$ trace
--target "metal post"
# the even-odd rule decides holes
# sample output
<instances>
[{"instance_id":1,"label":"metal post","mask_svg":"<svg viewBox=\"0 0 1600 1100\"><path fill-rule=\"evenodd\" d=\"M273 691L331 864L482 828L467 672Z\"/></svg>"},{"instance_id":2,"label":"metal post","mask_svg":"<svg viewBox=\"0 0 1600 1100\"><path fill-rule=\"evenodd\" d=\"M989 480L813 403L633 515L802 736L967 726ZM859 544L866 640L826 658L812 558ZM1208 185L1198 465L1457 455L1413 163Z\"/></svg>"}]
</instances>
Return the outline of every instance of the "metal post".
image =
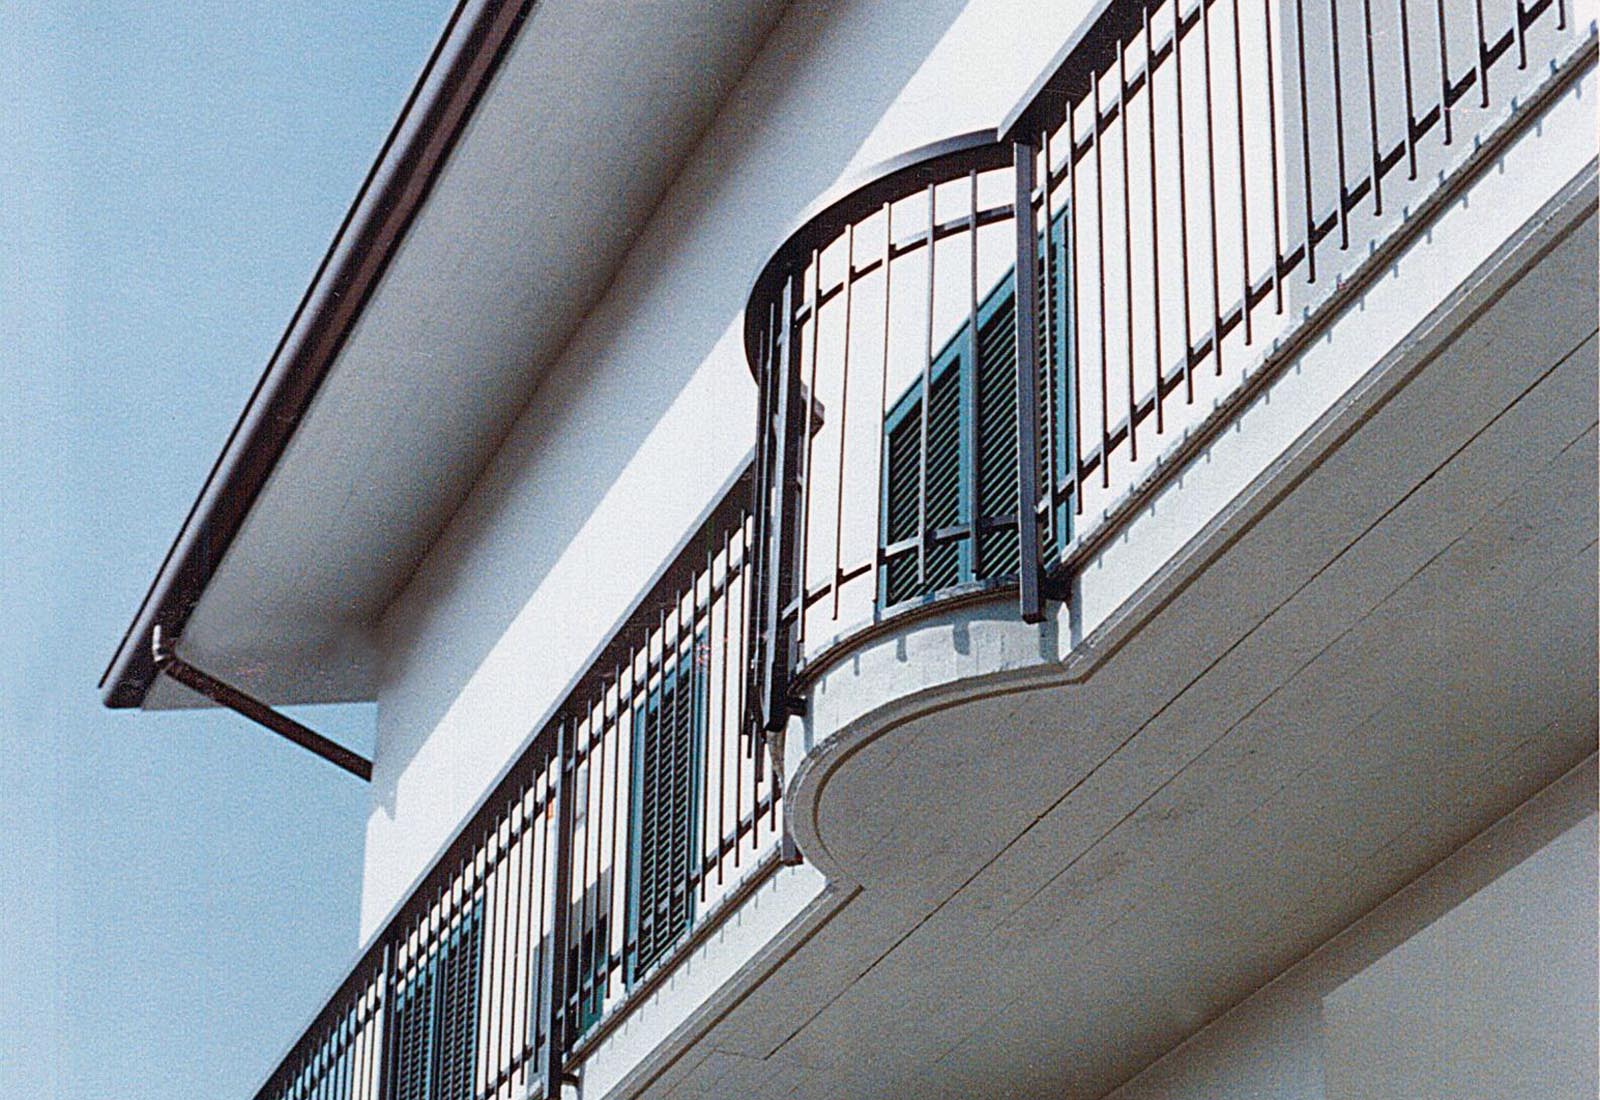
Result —
<instances>
[{"instance_id":1,"label":"metal post","mask_svg":"<svg viewBox=\"0 0 1600 1100\"><path fill-rule=\"evenodd\" d=\"M1019 588L1020 614L1025 622L1036 623L1044 621L1037 511L1040 458L1037 344L1038 328L1038 235L1033 201L1036 149L1030 141L1014 142L1016 196L1014 205L1017 250L1016 275L1016 370L1018 425L1018 490Z\"/></svg>"},{"instance_id":2,"label":"metal post","mask_svg":"<svg viewBox=\"0 0 1600 1100\"><path fill-rule=\"evenodd\" d=\"M544 1092L546 1100L560 1100L562 1083L571 1079L565 1071L564 1061L567 1045L568 998L566 988L573 829L573 808L568 789L568 721L564 718L557 724L554 787L551 797L556 824L556 837L553 854L553 906L549 954L544 961L543 985L547 991L545 1027Z\"/></svg>"},{"instance_id":3,"label":"metal post","mask_svg":"<svg viewBox=\"0 0 1600 1100\"><path fill-rule=\"evenodd\" d=\"M772 495L772 420L771 399L776 358L774 338L776 318L774 309L769 305L766 327L762 330L758 382L757 435L751 506L751 535L746 543L741 583L752 586L758 598L740 600L745 615L748 642L744 672L745 700L756 700L756 706L742 705L739 726L742 750L747 733L753 744L761 721L756 711L766 697L764 674L767 664L763 645L766 635L763 618L767 580L770 571L768 533Z\"/></svg>"},{"instance_id":4,"label":"metal post","mask_svg":"<svg viewBox=\"0 0 1600 1100\"><path fill-rule=\"evenodd\" d=\"M763 651L765 666L763 672L762 727L771 733L784 729L793 708L789 695L789 631L786 618L793 591L798 497L794 483L799 454L799 426L805 422L795 415L801 403L797 350L798 332L794 324L796 276L785 281L781 310L781 359L776 367L777 399L777 442L770 502L775 511L770 524L770 553L767 559Z\"/></svg>"},{"instance_id":5,"label":"metal post","mask_svg":"<svg viewBox=\"0 0 1600 1100\"><path fill-rule=\"evenodd\" d=\"M395 1096L397 1083L394 1079L394 1069L397 1050L394 1040L396 998L395 951L394 942L390 941L384 946L382 972L382 996L379 1047L377 1100L391 1100Z\"/></svg>"}]
</instances>

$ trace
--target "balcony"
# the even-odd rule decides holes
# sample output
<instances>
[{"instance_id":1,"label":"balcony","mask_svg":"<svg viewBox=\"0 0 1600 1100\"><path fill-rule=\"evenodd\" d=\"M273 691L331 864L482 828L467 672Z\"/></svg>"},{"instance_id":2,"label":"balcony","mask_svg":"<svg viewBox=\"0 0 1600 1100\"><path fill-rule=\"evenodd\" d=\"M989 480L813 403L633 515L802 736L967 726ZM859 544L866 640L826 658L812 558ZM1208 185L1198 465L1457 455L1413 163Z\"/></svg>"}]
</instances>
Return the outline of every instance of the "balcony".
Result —
<instances>
[{"instance_id":1,"label":"balcony","mask_svg":"<svg viewBox=\"0 0 1600 1100\"><path fill-rule=\"evenodd\" d=\"M746 353L760 390L757 472L765 507L757 511L756 695L768 729L781 730L819 670L893 624L1014 589L1022 621L1042 622L1045 603L1070 593L1075 572L1366 289L1542 102L1570 86L1593 54L1591 32L1559 3L1478 4L1474 10L1351 3L1208 3L1112 4L1065 49L1058 65L1000 131L959 136L905 156L820 204L779 247L758 277L745 311Z\"/></svg>"},{"instance_id":2,"label":"balcony","mask_svg":"<svg viewBox=\"0 0 1600 1100\"><path fill-rule=\"evenodd\" d=\"M412 890L259 1092L260 1100L321 1096L442 1098L519 1097L540 1091L610 1032L627 1006L647 996L684 954L776 869L781 852L782 780L769 765L760 734L742 721L749 589L747 483L742 482L717 506L623 628Z\"/></svg>"},{"instance_id":3,"label":"balcony","mask_svg":"<svg viewBox=\"0 0 1600 1100\"><path fill-rule=\"evenodd\" d=\"M522 1100L580 1074L599 1095L640 1093L671 1073L748 1072L748 1096L1052 1091L1098 1096L1313 948L1587 752L1593 729L1593 176L1566 174L1533 209L1495 208L1494 175L1557 157L1573 100L1593 100L1593 14L1552 0L1458 4L1107 3L1003 126L911 153L821 203L773 253L746 303L746 350L759 390L756 461L393 914L257 1096ZM803 857L828 883L772 926L770 951L698 994L718 1012L689 1015L633 1063L597 1068L615 1041L782 869ZM1445 283L1417 320L1383 297L1413 294L1432 263ZM1505 238L1483 262L1450 243L1492 227ZM1498 627L1504 665L1486 658L1482 616Z\"/></svg>"}]
</instances>

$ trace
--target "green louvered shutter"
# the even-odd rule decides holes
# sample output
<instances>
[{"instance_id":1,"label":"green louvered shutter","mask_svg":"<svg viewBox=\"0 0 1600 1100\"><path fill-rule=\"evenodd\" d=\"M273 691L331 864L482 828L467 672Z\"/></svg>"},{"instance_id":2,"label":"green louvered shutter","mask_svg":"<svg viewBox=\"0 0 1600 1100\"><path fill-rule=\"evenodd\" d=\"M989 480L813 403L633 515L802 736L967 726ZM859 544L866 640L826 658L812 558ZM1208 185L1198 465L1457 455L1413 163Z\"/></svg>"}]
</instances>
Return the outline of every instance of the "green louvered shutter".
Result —
<instances>
[{"instance_id":1,"label":"green louvered shutter","mask_svg":"<svg viewBox=\"0 0 1600 1100\"><path fill-rule=\"evenodd\" d=\"M978 304L976 364L970 362L969 324L963 324L936 359L929 373L928 522L933 531L969 522L972 505L966 499L969 475L975 474L978 519L1015 516L1018 508L1015 289L1013 272L1007 272ZM894 606L970 580L1015 576L1019 565L1018 538L1014 525L980 531L976 564L966 539L945 542L928 551L925 583L918 584L916 546L891 553L886 560L881 591L884 606ZM1040 308L1040 424L1043 455L1051 456L1058 480L1067 468L1069 418L1066 357L1066 286L1065 215L1056 216L1051 237L1055 261L1048 310ZM886 548L919 536L922 383L919 378L895 403L884 421L884 489L880 520ZM966 453L961 418L967 392L975 386L974 456ZM1070 533L1070 508L1057 510L1057 535ZM1046 529L1043 550L1048 563L1061 547ZM1041 279L1047 276L1041 236ZM1041 490L1047 489L1049 479L1041 475Z\"/></svg>"},{"instance_id":2,"label":"green louvered shutter","mask_svg":"<svg viewBox=\"0 0 1600 1100\"><path fill-rule=\"evenodd\" d=\"M474 1092L482 937L480 907L474 907L452 933L440 955L439 972L437 1044L438 1048L437 1081L432 1100L470 1100Z\"/></svg>"},{"instance_id":3,"label":"green louvered shutter","mask_svg":"<svg viewBox=\"0 0 1600 1100\"><path fill-rule=\"evenodd\" d=\"M1018 497L1017 464L1016 325L1014 288L1009 279L987 299L978 316L977 423L979 517L1015 515ZM978 568L984 578L1015 575L1018 568L1018 537L1014 525L979 532Z\"/></svg>"},{"instance_id":4,"label":"green louvered shutter","mask_svg":"<svg viewBox=\"0 0 1600 1100\"><path fill-rule=\"evenodd\" d=\"M631 822L633 858L630 862L630 928L635 948L628 969L630 981L643 973L688 930L694 917L692 876L699 843L697 808L706 705L704 671L696 665L697 642L634 712L634 767Z\"/></svg>"},{"instance_id":5,"label":"green louvered shutter","mask_svg":"<svg viewBox=\"0 0 1600 1100\"><path fill-rule=\"evenodd\" d=\"M395 1072L392 1100L470 1100L473 1094L476 1051L481 953L481 904L467 914L417 973L398 993L395 1016Z\"/></svg>"},{"instance_id":6,"label":"green louvered shutter","mask_svg":"<svg viewBox=\"0 0 1600 1100\"><path fill-rule=\"evenodd\" d=\"M967 519L966 489L968 460L964 453L962 428L963 390L967 386L963 336L958 333L930 368L927 464L927 520L931 533L962 523ZM920 380L907 391L890 414L886 436L884 526L889 544L918 535L922 420L921 409L922 390ZM896 554L887 564L884 591L887 606L924 596L962 582L970 571L970 551L961 540L950 540L928 547L923 583L918 584L918 556L915 548Z\"/></svg>"},{"instance_id":7,"label":"green louvered shutter","mask_svg":"<svg viewBox=\"0 0 1600 1100\"><path fill-rule=\"evenodd\" d=\"M430 958L418 973L399 990L394 1017L394 1079L391 1094L392 1100L429 1100L433 1054L433 1007L436 958Z\"/></svg>"}]
</instances>

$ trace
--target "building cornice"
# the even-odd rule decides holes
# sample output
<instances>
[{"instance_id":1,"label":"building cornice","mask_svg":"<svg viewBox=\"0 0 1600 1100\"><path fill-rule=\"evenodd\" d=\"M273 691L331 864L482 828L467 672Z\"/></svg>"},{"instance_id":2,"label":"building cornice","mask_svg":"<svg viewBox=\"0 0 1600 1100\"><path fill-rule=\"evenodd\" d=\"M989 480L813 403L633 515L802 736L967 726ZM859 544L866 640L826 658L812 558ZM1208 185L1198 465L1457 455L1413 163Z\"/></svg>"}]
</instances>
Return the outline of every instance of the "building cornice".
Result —
<instances>
[{"instance_id":1,"label":"building cornice","mask_svg":"<svg viewBox=\"0 0 1600 1100\"><path fill-rule=\"evenodd\" d=\"M178 637L328 373L500 65L536 0L460 0L257 384L100 682L103 702L114 709L140 706L158 673L149 642L158 625L170 637Z\"/></svg>"}]
</instances>

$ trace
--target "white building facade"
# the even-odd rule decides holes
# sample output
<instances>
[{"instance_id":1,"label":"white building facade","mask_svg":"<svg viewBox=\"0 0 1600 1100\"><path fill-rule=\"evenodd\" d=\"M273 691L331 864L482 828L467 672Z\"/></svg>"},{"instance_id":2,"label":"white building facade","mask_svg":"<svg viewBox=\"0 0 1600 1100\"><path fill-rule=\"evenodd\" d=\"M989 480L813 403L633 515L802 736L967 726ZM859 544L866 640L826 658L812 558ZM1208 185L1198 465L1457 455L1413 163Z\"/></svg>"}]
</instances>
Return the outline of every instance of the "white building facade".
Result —
<instances>
[{"instance_id":1,"label":"white building facade","mask_svg":"<svg viewBox=\"0 0 1600 1100\"><path fill-rule=\"evenodd\" d=\"M461 4L102 684L111 706L232 705L371 780L359 952L347 976L264 1079L259 1100L518 1100L523 1097L1160 1097L1593 1096L1597 1090L1596 931L1596 10L1589 3L1247 0L611 4L468 1ZM374 759L337 751L270 708L352 699L378 703Z\"/></svg>"}]
</instances>

